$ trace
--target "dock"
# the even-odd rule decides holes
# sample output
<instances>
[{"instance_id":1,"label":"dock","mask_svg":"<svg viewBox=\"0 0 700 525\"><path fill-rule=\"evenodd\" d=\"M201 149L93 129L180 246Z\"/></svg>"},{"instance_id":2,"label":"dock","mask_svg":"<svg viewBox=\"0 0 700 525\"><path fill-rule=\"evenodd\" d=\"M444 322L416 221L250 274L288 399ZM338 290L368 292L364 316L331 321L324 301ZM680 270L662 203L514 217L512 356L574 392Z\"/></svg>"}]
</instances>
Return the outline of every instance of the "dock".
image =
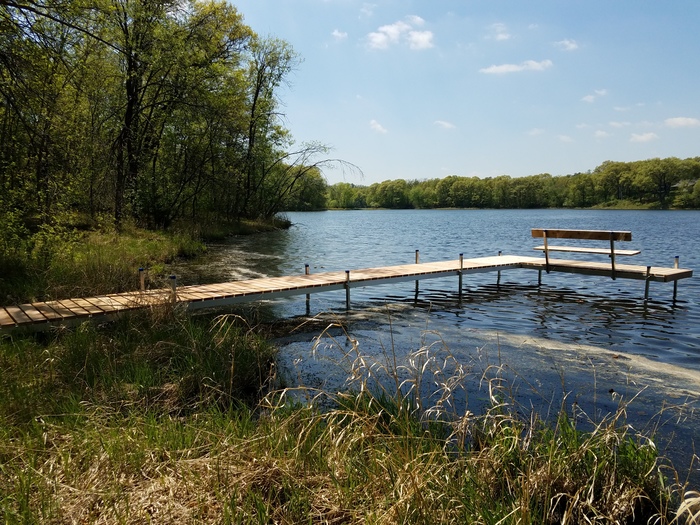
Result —
<instances>
[{"instance_id":1,"label":"dock","mask_svg":"<svg viewBox=\"0 0 700 525\"><path fill-rule=\"evenodd\" d=\"M416 263L393 266L253 279L205 285L173 286L169 289L145 290L91 297L55 300L0 307L0 331L23 327L35 330L43 330L57 324L74 324L93 318L116 316L125 312L167 304L180 305L189 309L212 308L250 302L339 290L346 290L346 306L350 307L350 290L354 288L393 283L415 281L453 276L458 276L458 292L462 293L462 276L466 274L507 270L521 268L537 270L541 280L543 271L573 273L646 281L646 296L650 282L674 282L674 299L677 280L692 277L693 271L688 269L617 264L613 274L609 264L584 261L510 255L503 255L465 259L461 254L458 260L419 263L416 251Z\"/></svg>"}]
</instances>

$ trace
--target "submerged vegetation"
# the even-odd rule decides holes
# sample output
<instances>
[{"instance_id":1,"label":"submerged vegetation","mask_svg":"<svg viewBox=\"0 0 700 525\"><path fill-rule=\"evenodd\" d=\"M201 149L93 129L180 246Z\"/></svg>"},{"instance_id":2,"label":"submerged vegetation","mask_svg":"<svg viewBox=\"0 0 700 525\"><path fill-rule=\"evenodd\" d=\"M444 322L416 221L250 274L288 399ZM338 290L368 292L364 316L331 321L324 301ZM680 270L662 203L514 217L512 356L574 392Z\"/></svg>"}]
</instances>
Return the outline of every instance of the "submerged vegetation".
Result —
<instances>
[{"instance_id":1,"label":"submerged vegetation","mask_svg":"<svg viewBox=\"0 0 700 525\"><path fill-rule=\"evenodd\" d=\"M447 348L421 347L401 366L392 358L381 364L359 354L356 341L347 392L333 395L308 389L278 390L285 378L275 377L274 348L236 316L192 317L167 309L126 316L108 326L85 325L44 335L3 337L0 343L0 513L4 523L522 523L671 523L680 504L683 519L698 513L696 494L683 495L684 485L659 455L651 436L641 435L625 422L626 401L616 412L596 421L561 406L550 422L516 404L497 368L476 377L451 360ZM466 381L482 381L489 400L477 413L457 408L456 395ZM426 395L424 386L436 379L436 390ZM378 384L374 378L384 372L389 381Z\"/></svg>"}]
</instances>

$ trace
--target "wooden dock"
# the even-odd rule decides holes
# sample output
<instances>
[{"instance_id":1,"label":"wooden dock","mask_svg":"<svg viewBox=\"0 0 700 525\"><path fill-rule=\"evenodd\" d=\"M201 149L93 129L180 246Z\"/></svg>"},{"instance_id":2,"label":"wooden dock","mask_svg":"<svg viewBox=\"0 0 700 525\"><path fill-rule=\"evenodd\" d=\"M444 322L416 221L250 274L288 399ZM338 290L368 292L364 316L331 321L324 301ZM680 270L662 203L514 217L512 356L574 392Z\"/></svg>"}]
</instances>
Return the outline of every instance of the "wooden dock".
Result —
<instances>
[{"instance_id":1,"label":"wooden dock","mask_svg":"<svg viewBox=\"0 0 700 525\"><path fill-rule=\"evenodd\" d=\"M524 268L541 271L552 271L612 277L610 264L581 261L549 259L548 265L543 257L501 255L497 256L434 262L301 275L263 278L206 285L183 286L176 289L147 290L82 298L66 299L0 307L0 331L21 327L42 330L56 324L75 323L94 317L113 316L125 312L170 303L181 304L190 309L207 308L336 290L346 290L348 306L351 288L452 276L458 276L460 293L464 274ZM692 276L692 270L675 268L617 265L615 271L616 278L645 280L663 282L676 281Z\"/></svg>"}]
</instances>

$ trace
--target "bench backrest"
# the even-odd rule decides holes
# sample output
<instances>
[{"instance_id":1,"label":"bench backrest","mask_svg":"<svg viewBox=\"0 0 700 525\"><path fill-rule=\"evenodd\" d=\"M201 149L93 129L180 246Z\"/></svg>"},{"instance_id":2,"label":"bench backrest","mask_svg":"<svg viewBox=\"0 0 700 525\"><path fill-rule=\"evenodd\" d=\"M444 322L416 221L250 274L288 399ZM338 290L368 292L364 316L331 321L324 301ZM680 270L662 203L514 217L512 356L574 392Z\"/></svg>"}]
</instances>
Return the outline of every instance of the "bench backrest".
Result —
<instances>
[{"instance_id":1,"label":"bench backrest","mask_svg":"<svg viewBox=\"0 0 700 525\"><path fill-rule=\"evenodd\" d=\"M532 229L532 238L563 238L570 239L618 241L632 241L632 235L630 231L616 231L594 230L549 229Z\"/></svg>"}]
</instances>

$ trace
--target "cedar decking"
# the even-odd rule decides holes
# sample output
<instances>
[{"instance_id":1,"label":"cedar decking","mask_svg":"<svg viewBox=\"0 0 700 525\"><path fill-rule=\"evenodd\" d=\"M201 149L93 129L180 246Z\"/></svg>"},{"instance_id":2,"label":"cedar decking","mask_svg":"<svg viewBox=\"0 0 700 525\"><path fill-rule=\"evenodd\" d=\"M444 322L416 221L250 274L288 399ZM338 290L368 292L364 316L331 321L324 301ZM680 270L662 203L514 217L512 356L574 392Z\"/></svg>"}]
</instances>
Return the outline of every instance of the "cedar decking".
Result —
<instances>
[{"instance_id":1,"label":"cedar decking","mask_svg":"<svg viewBox=\"0 0 700 525\"><path fill-rule=\"evenodd\" d=\"M57 323L79 322L92 317L116 315L120 313L175 301L191 309L215 307L254 301L344 289L349 292L351 288L483 272L522 268L613 277L610 264L582 261L549 259L548 269L545 258L503 255L499 256L393 266L290 276L263 278L215 284L178 287L175 294L170 290L139 291L82 298L77 298L0 307L0 330L21 327L43 329ZM616 265L615 278L635 279L648 281L669 282L691 277L693 272L689 269L627 265Z\"/></svg>"}]
</instances>

